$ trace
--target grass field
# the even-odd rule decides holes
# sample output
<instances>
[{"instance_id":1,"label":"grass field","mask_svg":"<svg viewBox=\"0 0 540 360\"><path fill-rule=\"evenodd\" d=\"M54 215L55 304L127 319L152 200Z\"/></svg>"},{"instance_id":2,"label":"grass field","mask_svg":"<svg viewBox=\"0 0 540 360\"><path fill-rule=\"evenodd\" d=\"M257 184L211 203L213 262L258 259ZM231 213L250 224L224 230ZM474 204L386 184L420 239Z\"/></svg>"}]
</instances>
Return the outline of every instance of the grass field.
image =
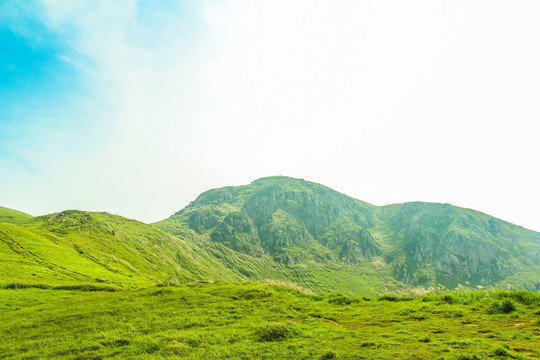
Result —
<instances>
[{"instance_id":1,"label":"grass field","mask_svg":"<svg viewBox=\"0 0 540 360\"><path fill-rule=\"evenodd\" d=\"M492 358L513 359L540 359L540 294L520 290L489 292L485 291L444 293L419 297L401 297L393 295L378 297L351 297L338 294L318 296L282 286L248 282L232 283L219 282L212 284L197 284L114 291L97 286L78 289L5 288L0 290L0 359L94 359L117 358L153 359L168 358L191 359L484 359Z\"/></svg>"}]
</instances>

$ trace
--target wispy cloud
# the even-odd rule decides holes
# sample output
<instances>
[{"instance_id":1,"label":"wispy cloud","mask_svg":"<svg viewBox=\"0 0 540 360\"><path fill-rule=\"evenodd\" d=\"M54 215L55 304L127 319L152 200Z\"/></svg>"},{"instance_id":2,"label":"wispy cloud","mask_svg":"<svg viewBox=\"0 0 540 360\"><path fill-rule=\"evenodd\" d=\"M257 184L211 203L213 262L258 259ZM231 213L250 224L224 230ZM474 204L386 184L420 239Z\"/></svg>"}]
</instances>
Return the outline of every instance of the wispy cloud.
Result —
<instances>
[{"instance_id":1,"label":"wispy cloud","mask_svg":"<svg viewBox=\"0 0 540 360\"><path fill-rule=\"evenodd\" d=\"M4 201L38 212L71 207L112 211L149 221L169 216L206 188L247 182L261 176L279 174L297 176L321 182L368 201L382 203L412 200L443 201L471 207L539 229L531 215L540 203L538 149L537 107L540 51L532 45L540 28L534 16L539 5L526 1L510 7L501 2L396 1L373 3L352 1L337 5L328 1L269 2L233 1L48 1L10 11L30 17L63 45L54 52L56 62L75 70L78 86L65 85L72 93L53 92L54 112L45 117L42 105L36 106L41 113L18 111L27 115L31 124L46 123L47 127L37 127L30 147L27 130L20 130L18 141L8 149L46 172L32 181L27 175L15 175L10 184L23 181L36 191L18 191ZM8 29L26 39L32 31L24 30L20 20Z\"/></svg>"}]
</instances>

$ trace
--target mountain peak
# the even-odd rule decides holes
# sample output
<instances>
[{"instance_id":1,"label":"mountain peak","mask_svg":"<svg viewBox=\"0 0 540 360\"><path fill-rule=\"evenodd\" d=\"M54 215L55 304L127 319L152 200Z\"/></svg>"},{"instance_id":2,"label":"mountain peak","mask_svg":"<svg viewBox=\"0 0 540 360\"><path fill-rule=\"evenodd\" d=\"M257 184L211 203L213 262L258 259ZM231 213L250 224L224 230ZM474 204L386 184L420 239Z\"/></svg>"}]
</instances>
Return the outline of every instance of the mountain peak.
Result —
<instances>
[{"instance_id":1,"label":"mountain peak","mask_svg":"<svg viewBox=\"0 0 540 360\"><path fill-rule=\"evenodd\" d=\"M158 225L170 233L181 233L180 229L189 228L198 236L249 256L269 258L279 265L290 268L335 267L350 266L365 271L376 263L388 277L384 282L398 281L403 284L428 287L440 284L451 288L466 282L483 286L497 283L518 273L529 266L540 267L540 234L530 231L479 212L446 204L415 202L378 207L347 196L320 184L285 176L272 176L255 180L249 185L226 187L205 192L185 208ZM540 278L528 276L529 286L533 290L540 285ZM359 279L354 279L352 287L360 287Z\"/></svg>"}]
</instances>

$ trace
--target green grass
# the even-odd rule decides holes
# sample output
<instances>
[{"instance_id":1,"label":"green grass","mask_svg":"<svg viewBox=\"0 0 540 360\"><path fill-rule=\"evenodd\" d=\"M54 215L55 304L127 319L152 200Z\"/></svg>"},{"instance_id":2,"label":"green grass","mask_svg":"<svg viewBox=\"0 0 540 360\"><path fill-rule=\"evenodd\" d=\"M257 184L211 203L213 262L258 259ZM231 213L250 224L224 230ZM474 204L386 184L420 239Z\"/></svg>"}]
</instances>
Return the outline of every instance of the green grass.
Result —
<instances>
[{"instance_id":1,"label":"green grass","mask_svg":"<svg viewBox=\"0 0 540 360\"><path fill-rule=\"evenodd\" d=\"M28 214L15 210L7 208L0 206L0 223L22 224L27 222L32 219L32 216Z\"/></svg>"},{"instance_id":2,"label":"green grass","mask_svg":"<svg viewBox=\"0 0 540 360\"><path fill-rule=\"evenodd\" d=\"M166 282L186 283L202 279L233 281L246 280L291 282L320 293L339 291L349 294L374 295L384 291L400 290L403 286L393 279L388 269L381 268L369 260L361 261L353 267L340 263L327 264L309 260L296 264L285 265L277 262L269 255L254 256L236 251L223 244L209 240L186 229L183 236L174 236L152 226L111 214L76 211L65 211L60 213L37 217L21 225L0 223L0 287L9 284L24 284L30 286L75 286L80 284L95 285L99 279L104 279L107 285L123 288L133 288Z\"/></svg>"},{"instance_id":3,"label":"green grass","mask_svg":"<svg viewBox=\"0 0 540 360\"><path fill-rule=\"evenodd\" d=\"M534 359L540 357L540 294L523 291L471 292L434 294L421 297L351 297L339 294L312 295L286 287L250 282L232 283L219 282L212 284L180 285L108 292L100 291L18 288L0 290L0 358L19 359L41 358L78 359L132 358L137 359L360 359L487 359L493 358ZM510 300L515 308L510 313L490 311L492 304Z\"/></svg>"}]
</instances>

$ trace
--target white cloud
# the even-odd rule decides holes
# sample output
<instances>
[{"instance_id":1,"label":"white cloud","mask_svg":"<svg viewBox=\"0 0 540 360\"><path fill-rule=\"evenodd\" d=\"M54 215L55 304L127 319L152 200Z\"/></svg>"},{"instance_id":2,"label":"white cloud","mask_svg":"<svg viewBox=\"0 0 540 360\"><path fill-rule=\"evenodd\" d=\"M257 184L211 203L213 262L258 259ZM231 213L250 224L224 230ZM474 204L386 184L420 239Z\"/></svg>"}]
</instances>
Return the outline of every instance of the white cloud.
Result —
<instances>
[{"instance_id":1,"label":"white cloud","mask_svg":"<svg viewBox=\"0 0 540 360\"><path fill-rule=\"evenodd\" d=\"M95 95L103 96L110 105L102 114L108 121L108 143L89 159L71 162L58 175L58 185L66 195L56 206L106 210L149 221L157 220L173 213L208 188L248 182L258 177L278 174L296 176L322 183L363 200L379 204L418 200L448 202L477 209L540 230L536 214L540 211L538 144L540 110L536 104L540 94L540 50L534 45L540 26L535 17L540 7L536 2L462 1L382 1L378 2L282 1L191 2L179 12L157 12L150 23L142 21L135 2L46 2L49 26L75 32L76 48L94 61Z\"/></svg>"}]
</instances>

